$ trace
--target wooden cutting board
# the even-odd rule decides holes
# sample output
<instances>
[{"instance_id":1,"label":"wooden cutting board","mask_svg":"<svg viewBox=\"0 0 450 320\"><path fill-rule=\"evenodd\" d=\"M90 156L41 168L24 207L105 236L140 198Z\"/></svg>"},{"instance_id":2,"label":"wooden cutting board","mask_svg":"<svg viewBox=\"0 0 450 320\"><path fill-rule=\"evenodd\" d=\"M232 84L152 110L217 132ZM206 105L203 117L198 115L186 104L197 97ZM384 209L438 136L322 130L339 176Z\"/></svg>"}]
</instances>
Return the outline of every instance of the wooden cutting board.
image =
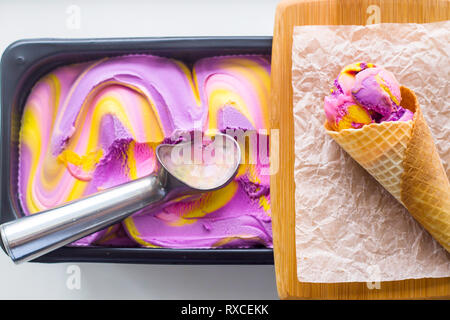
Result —
<instances>
[{"instance_id":1,"label":"wooden cutting board","mask_svg":"<svg viewBox=\"0 0 450 320\"><path fill-rule=\"evenodd\" d=\"M294 142L293 97L291 79L291 63L293 28L298 25L362 25L381 22L402 23L426 23L446 20L450 20L450 0L296 0L283 1L277 6L274 30L272 56L272 97L270 109L270 124L273 129L279 129L279 150L280 160L278 173L271 177L271 204L273 219L274 253L277 287L280 298L285 299L397 299L450 298L450 278L435 278L381 282L379 287L365 283L338 283L328 284L299 282L297 276L295 240L294 169Z\"/></svg>"}]
</instances>

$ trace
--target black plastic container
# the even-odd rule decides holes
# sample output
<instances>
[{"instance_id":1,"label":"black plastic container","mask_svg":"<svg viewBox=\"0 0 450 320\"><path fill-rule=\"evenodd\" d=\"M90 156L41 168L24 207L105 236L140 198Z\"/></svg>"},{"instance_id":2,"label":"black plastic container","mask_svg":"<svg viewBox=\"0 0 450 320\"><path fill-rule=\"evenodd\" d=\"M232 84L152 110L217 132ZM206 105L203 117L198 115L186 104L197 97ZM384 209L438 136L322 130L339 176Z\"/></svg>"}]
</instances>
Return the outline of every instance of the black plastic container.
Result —
<instances>
[{"instance_id":1,"label":"black plastic container","mask_svg":"<svg viewBox=\"0 0 450 320\"><path fill-rule=\"evenodd\" d=\"M17 183L18 146L21 115L28 95L33 85L44 75L59 66L105 57L134 53L143 53L175 58L190 65L197 59L208 56L240 54L271 54L272 37L186 37L181 38L67 39L39 39L21 40L13 43L4 51L1 61L1 164L0 178L1 184L0 201L1 205L0 218L1 223L16 219L24 214L18 200ZM62 247L33 261L40 262L104 262L127 263L168 264L273 264L273 250L266 248L242 249L170 249L136 248L82 247Z\"/></svg>"}]
</instances>

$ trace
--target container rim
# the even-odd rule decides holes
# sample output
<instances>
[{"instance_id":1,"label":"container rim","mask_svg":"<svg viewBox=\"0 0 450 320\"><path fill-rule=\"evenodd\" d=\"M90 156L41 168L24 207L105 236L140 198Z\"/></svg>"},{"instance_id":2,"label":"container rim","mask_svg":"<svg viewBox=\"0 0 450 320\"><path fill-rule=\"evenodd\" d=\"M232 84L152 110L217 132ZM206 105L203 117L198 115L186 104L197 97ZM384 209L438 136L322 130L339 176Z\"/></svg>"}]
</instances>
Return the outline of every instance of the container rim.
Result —
<instances>
[{"instance_id":1,"label":"container rim","mask_svg":"<svg viewBox=\"0 0 450 320\"><path fill-rule=\"evenodd\" d=\"M13 193L14 180L12 159L16 150L13 132L16 124L12 120L15 112L24 108L20 103L32 88L29 82L35 83L40 76L61 64L75 63L82 56L85 61L95 59L101 56L114 56L139 52L164 56L183 57L191 58L196 55L205 56L256 54L271 55L272 36L191 36L185 37L169 36L171 37L97 38L31 38L14 41L4 50L0 62L0 95L1 101L0 120L1 144L0 167L0 202L1 206L0 223L4 223L20 216L21 208L18 204L17 193ZM166 248L146 248L78 247L68 246L56 250L32 261L49 263L56 262L100 262L162 264L273 264L273 248L174 249ZM61 63L66 57L72 57L65 63ZM59 59L59 63L51 64L52 60ZM1 248L5 251L3 243L0 243ZM45 64L50 66L42 69Z\"/></svg>"}]
</instances>

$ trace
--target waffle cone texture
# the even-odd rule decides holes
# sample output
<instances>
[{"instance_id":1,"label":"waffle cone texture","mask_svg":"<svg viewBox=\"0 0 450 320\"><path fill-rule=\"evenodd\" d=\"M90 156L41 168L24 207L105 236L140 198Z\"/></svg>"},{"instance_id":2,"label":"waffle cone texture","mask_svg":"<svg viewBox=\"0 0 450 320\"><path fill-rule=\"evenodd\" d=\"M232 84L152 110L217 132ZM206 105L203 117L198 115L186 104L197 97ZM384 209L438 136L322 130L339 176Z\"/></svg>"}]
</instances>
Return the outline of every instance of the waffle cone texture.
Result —
<instances>
[{"instance_id":1,"label":"waffle cone texture","mask_svg":"<svg viewBox=\"0 0 450 320\"><path fill-rule=\"evenodd\" d=\"M346 129L339 131L331 130L326 122L325 127L327 132L346 152L364 168L387 190L400 202L407 208L410 214L450 253L450 184L434 143L430 130L423 116L416 96L412 90L402 86L401 91L402 100L401 106L414 112L413 120L376 123L366 125L359 129Z\"/></svg>"}]
</instances>

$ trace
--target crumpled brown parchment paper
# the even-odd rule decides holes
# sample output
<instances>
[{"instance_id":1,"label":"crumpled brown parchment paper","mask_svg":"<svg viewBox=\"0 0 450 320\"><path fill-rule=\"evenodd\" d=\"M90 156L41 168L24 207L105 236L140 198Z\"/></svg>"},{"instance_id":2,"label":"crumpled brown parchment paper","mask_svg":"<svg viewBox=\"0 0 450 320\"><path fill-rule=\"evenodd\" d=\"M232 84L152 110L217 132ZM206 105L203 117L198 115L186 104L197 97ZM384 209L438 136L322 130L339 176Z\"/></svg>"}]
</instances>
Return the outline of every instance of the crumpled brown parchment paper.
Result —
<instances>
[{"instance_id":1,"label":"crumpled brown parchment paper","mask_svg":"<svg viewBox=\"0 0 450 320\"><path fill-rule=\"evenodd\" d=\"M363 26L299 26L294 28L292 60L292 78L294 106L295 146L295 192L297 273L300 282L355 282L399 280L412 278L443 277L450 276L450 255L417 223L403 206L399 203L342 149L326 133L323 127L324 120L323 101L341 68L348 64L359 61L373 62L394 73L401 84L415 91L425 117L434 137L447 174L450 178L450 108L449 101L450 61L450 21L426 24L382 24Z\"/></svg>"}]
</instances>

